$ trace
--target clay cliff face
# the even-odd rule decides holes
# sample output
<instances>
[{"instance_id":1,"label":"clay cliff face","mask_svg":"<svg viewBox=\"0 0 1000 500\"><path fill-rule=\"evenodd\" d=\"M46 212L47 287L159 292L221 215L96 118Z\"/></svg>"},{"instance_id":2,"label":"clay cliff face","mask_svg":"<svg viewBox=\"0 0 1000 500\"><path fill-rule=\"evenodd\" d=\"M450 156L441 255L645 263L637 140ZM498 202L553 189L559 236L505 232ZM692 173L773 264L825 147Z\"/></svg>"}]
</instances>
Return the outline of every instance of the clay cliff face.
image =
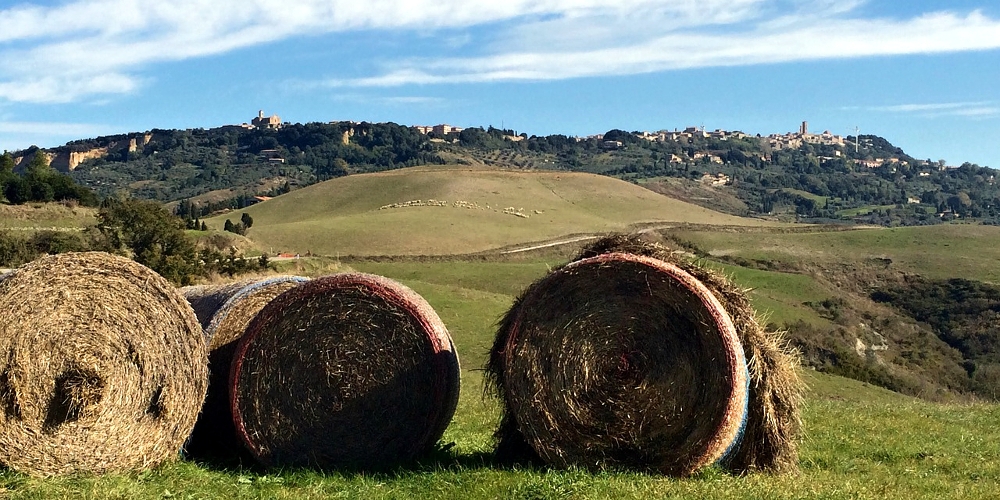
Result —
<instances>
[{"instance_id":1,"label":"clay cliff face","mask_svg":"<svg viewBox=\"0 0 1000 500\"><path fill-rule=\"evenodd\" d=\"M39 150L48 157L50 165L55 169L62 172L69 172L74 170L82 163L90 159L103 158L109 153L127 148L129 152L136 152L150 143L154 137L151 133L132 136L125 140L112 142L107 146L81 151L73 151L66 147L62 147L47 151ZM33 154L14 157L15 166L26 165L32 160Z\"/></svg>"}]
</instances>

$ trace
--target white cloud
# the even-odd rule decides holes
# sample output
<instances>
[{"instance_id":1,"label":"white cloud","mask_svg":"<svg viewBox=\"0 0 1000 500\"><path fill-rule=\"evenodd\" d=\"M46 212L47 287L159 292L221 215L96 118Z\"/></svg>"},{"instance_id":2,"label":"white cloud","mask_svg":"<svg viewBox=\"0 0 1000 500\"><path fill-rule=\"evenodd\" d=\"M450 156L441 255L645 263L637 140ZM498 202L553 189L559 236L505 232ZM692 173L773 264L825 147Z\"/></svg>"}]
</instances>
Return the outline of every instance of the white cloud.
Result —
<instances>
[{"instance_id":1,"label":"white cloud","mask_svg":"<svg viewBox=\"0 0 1000 500\"><path fill-rule=\"evenodd\" d=\"M892 55L923 54L1000 49L1000 20L991 19L976 11L964 16L951 13L934 13L903 21L880 19L875 20L786 16L749 26L743 30L723 32L679 30L623 46L582 48L577 50L531 50L499 53L483 57L427 59L398 61L382 75L348 80L331 79L329 85L386 86L413 84L484 82L506 80L546 80L592 76L632 74L712 66L731 66Z\"/></svg>"},{"instance_id":2,"label":"white cloud","mask_svg":"<svg viewBox=\"0 0 1000 500\"><path fill-rule=\"evenodd\" d=\"M540 80L643 73L695 67L757 64L819 59L1000 49L1000 21L978 13L935 12L909 19L864 19L857 13L864 0L636 0L621 3L592 0L509 0L502 2L470 2L466 0L303 0L292 2L269 0L174 0L170 2L149 2L142 0L77 0L51 6L25 4L0 11L0 102L69 102L92 96L136 92L147 78L150 64L215 55L288 38L357 31L404 31L440 37L444 53L460 49L475 56L396 60L388 53L383 72L352 80L334 76L325 85L372 86L510 80Z\"/></svg>"},{"instance_id":3,"label":"white cloud","mask_svg":"<svg viewBox=\"0 0 1000 500\"><path fill-rule=\"evenodd\" d=\"M356 93L338 93L330 97L332 100L340 102L348 102L358 104L372 104L384 106L406 106L439 107L448 104L453 101L442 97L426 96L388 96L372 95ZM307 88L316 88L314 87L304 87Z\"/></svg>"},{"instance_id":4,"label":"white cloud","mask_svg":"<svg viewBox=\"0 0 1000 500\"><path fill-rule=\"evenodd\" d=\"M919 103L912 103L882 106L875 106L864 108L870 111L906 114L916 114L927 117L955 116L971 118L988 118L1000 116L1000 105L990 101L978 101L974 102Z\"/></svg>"},{"instance_id":5,"label":"white cloud","mask_svg":"<svg viewBox=\"0 0 1000 500\"><path fill-rule=\"evenodd\" d=\"M14 151L24 149L32 145L49 146L84 137L95 137L115 133L115 130L107 125L87 123L16 121L0 118L0 151L7 150Z\"/></svg>"},{"instance_id":6,"label":"white cloud","mask_svg":"<svg viewBox=\"0 0 1000 500\"><path fill-rule=\"evenodd\" d=\"M26 136L72 136L77 137L95 135L102 133L109 129L106 125L82 123L42 122L30 122L0 121L0 133L7 134L14 134Z\"/></svg>"}]
</instances>

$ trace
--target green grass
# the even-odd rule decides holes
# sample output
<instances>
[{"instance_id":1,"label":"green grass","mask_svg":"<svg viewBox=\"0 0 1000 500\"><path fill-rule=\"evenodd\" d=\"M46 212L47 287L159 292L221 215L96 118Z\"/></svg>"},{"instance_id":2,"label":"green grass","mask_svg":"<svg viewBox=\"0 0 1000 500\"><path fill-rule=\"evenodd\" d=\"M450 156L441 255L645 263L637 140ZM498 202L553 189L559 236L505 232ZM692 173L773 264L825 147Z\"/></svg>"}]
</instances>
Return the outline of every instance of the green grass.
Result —
<instances>
[{"instance_id":1,"label":"green grass","mask_svg":"<svg viewBox=\"0 0 1000 500\"><path fill-rule=\"evenodd\" d=\"M810 199L817 203L819 207L825 206L829 197L817 195L806 191L796 189L784 188L780 190L787 193L796 195L805 199Z\"/></svg>"},{"instance_id":2,"label":"green grass","mask_svg":"<svg viewBox=\"0 0 1000 500\"><path fill-rule=\"evenodd\" d=\"M818 315L815 310L803 304L807 302L817 302L831 297L836 293L823 287L807 275L758 270L712 263L712 267L720 269L735 283L745 289L749 289L749 296L754 307L767 321L780 325L793 323L800 320L815 324L828 324L829 322Z\"/></svg>"},{"instance_id":3,"label":"green grass","mask_svg":"<svg viewBox=\"0 0 1000 500\"><path fill-rule=\"evenodd\" d=\"M383 473L353 473L294 470L277 471L219 470L188 462L179 462L141 473L44 479L29 478L11 471L0 473L0 498L128 498L456 498L708 498L757 499L812 498L850 499L917 498L994 498L1000 478L1000 410L997 405L946 405L921 401L855 381L810 372L804 373L809 387L804 413L799 474L779 476L756 474L738 478L711 468L693 478L677 479L627 472L554 471L529 468L510 469L493 465L489 459L490 439L498 414L496 404L482 397L482 368L493 335L496 319L508 308L515 295L532 280L545 274L551 263L541 260L509 263L424 262L351 262L351 267L401 280L426 298L449 327L462 360L463 388L457 413L442 442L455 445L411 467ZM793 297L822 298L823 290L793 275L731 269L737 282Z\"/></svg>"},{"instance_id":4,"label":"green grass","mask_svg":"<svg viewBox=\"0 0 1000 500\"><path fill-rule=\"evenodd\" d=\"M869 214L876 210L884 210L896 208L896 205L869 205L855 208L839 210L835 213L839 217L852 217Z\"/></svg>"},{"instance_id":5,"label":"green grass","mask_svg":"<svg viewBox=\"0 0 1000 500\"><path fill-rule=\"evenodd\" d=\"M58 203L32 203L23 205L10 205L0 204L0 230L7 229L26 231L31 231L47 229L64 230L74 230L95 225L97 209L93 208L77 206L73 207Z\"/></svg>"},{"instance_id":6,"label":"green grass","mask_svg":"<svg viewBox=\"0 0 1000 500\"><path fill-rule=\"evenodd\" d=\"M693 243L711 255L737 257L771 263L775 265L806 266L815 263L863 263L878 259L890 259L892 269L919 274L934 279L958 277L1000 283L1000 266L995 265L1000 258L1000 227L964 224L942 224L931 226L862 229L842 231L740 233L704 231L676 231L679 237Z\"/></svg>"},{"instance_id":7,"label":"green grass","mask_svg":"<svg viewBox=\"0 0 1000 500\"><path fill-rule=\"evenodd\" d=\"M379 173L343 177L298 190L246 209L255 222L248 235L264 249L328 255L446 255L477 252L501 247L553 239L569 234L626 230L631 224L652 222L739 225L765 225L765 222L726 215L666 197L633 184L608 177L582 173L512 171L453 166L449 167L420 167ZM382 206L416 200L447 200L448 206L417 206L379 210ZM239 219L239 211L205 220L210 228L221 229L226 219ZM469 209L452 206L457 200L476 204L483 209ZM521 211L527 218L502 213L507 206Z\"/></svg>"}]
</instances>

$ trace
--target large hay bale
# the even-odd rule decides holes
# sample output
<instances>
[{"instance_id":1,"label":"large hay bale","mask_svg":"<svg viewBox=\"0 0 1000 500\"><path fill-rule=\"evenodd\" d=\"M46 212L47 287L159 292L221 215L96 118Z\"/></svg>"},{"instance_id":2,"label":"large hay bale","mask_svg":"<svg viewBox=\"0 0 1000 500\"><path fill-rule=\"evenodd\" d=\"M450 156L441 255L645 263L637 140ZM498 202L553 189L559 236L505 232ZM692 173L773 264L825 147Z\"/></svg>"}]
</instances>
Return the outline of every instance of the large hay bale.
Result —
<instances>
[{"instance_id":1,"label":"large hay bale","mask_svg":"<svg viewBox=\"0 0 1000 500\"><path fill-rule=\"evenodd\" d=\"M531 285L505 317L492 350L487 374L503 400L507 432L517 431L516 439L547 463L558 467L579 466L590 468L621 467L684 476L727 457L740 435L746 414L747 392L746 361L731 319L711 292L689 274L672 264L648 257L622 253L608 253L572 262Z\"/></svg>"},{"instance_id":2,"label":"large hay bale","mask_svg":"<svg viewBox=\"0 0 1000 500\"><path fill-rule=\"evenodd\" d=\"M222 285L207 285L187 287L180 289L199 317L209 343L209 387L203 408L186 447L187 454L191 458L240 464L253 462L236 433L229 404L229 378L233 355L238 341L252 320L265 305L285 291L309 280L299 276L276 276L267 278L253 278Z\"/></svg>"},{"instance_id":3,"label":"large hay bale","mask_svg":"<svg viewBox=\"0 0 1000 500\"><path fill-rule=\"evenodd\" d=\"M237 347L230 381L231 405L237 431L254 456L264 465L379 468L410 460L431 450L444 431L456 409L459 386L459 368L457 355L445 326L426 301L407 287L386 278L367 274L351 273L321 277L290 290L270 302L255 318Z\"/></svg>"},{"instance_id":4,"label":"large hay bale","mask_svg":"<svg viewBox=\"0 0 1000 500\"><path fill-rule=\"evenodd\" d=\"M743 349L749 373L748 411L742 436L721 465L734 472L762 471L779 472L795 469L797 461L797 438L800 426L799 414L802 386L798 370L798 357L788 346L781 333L764 330L745 293L721 274L691 262L660 245L647 242L636 236L614 235L602 239L586 247L574 261L579 261L611 253L622 253L648 257L672 264L682 269L708 288L731 318ZM505 349L515 319L522 308L547 308L546 302L525 303L531 289L515 303L502 322L488 367L488 378L495 393L505 396L509 391L504 369ZM498 453L509 459L539 459L538 453L526 437L509 403L505 403L506 410L496 437L498 441ZM621 307L630 314L646 314L639 305L630 302ZM648 306L668 311L679 307L676 303L665 308L663 304ZM616 276L609 276L608 280L618 280Z\"/></svg>"},{"instance_id":5,"label":"large hay bale","mask_svg":"<svg viewBox=\"0 0 1000 500\"><path fill-rule=\"evenodd\" d=\"M19 268L0 281L0 301L4 306L4 317L0 327L0 463L33 476L83 472L90 473L147 468L176 457L195 422L207 388L207 349L194 313L179 292L155 272L128 259L96 252L46 256Z\"/></svg>"}]
</instances>

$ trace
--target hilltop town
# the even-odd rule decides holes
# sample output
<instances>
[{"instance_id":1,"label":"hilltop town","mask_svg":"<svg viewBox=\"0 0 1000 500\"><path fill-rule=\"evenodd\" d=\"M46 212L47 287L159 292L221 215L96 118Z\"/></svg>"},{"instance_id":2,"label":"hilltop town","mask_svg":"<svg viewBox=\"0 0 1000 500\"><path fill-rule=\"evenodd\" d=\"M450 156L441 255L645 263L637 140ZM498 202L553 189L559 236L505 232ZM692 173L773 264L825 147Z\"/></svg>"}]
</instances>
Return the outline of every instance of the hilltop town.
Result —
<instances>
[{"instance_id":1,"label":"hilltop town","mask_svg":"<svg viewBox=\"0 0 1000 500\"><path fill-rule=\"evenodd\" d=\"M31 148L11 154L16 171L22 171L39 154L51 166L104 196L124 192L165 202L192 200L204 214L224 207L242 207L297 188L339 176L418 165L457 162L505 168L581 171L621 178L714 209L740 215L883 224L931 224L955 218L974 217L1000 221L1000 189L996 185L996 170L969 164L948 165L945 161L913 158L887 140L875 135L840 136L827 131L812 134L806 121L793 132L753 135L737 130L706 130L703 126L669 130L628 132L616 129L590 136L538 136L493 128L344 121L291 123L261 110L248 122L207 129L155 130L73 141L53 149Z\"/></svg>"}]
</instances>

